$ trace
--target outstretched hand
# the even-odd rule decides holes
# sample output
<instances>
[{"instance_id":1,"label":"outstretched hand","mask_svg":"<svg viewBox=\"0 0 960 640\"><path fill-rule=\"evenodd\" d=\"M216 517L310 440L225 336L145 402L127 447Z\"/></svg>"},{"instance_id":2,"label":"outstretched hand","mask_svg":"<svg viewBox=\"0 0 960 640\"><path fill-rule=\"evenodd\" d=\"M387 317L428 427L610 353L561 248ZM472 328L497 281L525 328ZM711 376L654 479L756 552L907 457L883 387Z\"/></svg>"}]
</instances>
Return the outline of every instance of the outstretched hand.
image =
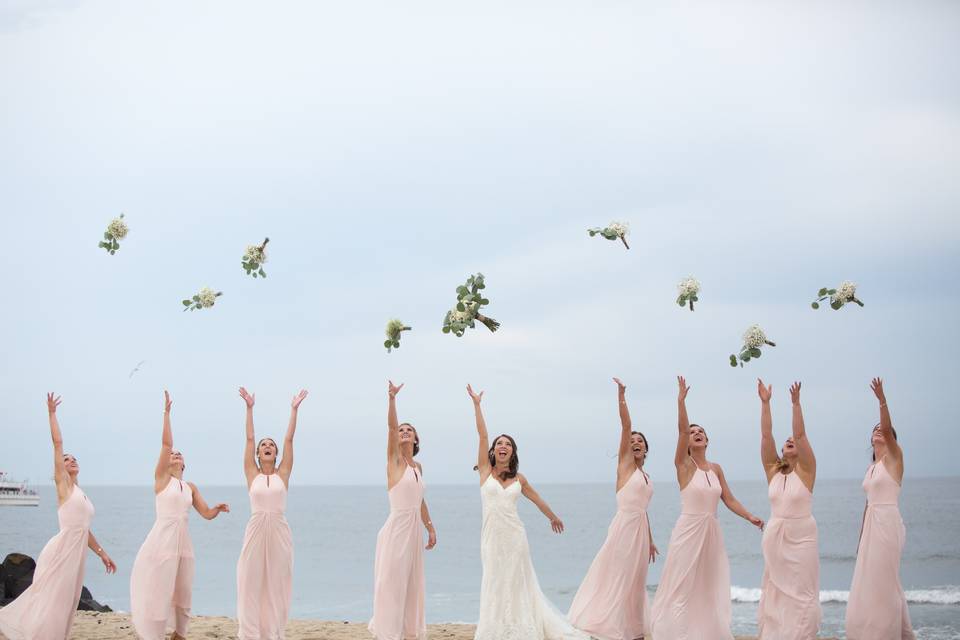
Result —
<instances>
[{"instance_id":1,"label":"outstretched hand","mask_svg":"<svg viewBox=\"0 0 960 640\"><path fill-rule=\"evenodd\" d=\"M678 395L678 401L684 402L686 397L690 389L687 385L684 376L678 376L677 378L679 390Z\"/></svg>"},{"instance_id":2,"label":"outstretched hand","mask_svg":"<svg viewBox=\"0 0 960 640\"><path fill-rule=\"evenodd\" d=\"M479 395L473 391L472 386L468 383L467 390L469 395L473 401L475 405L479 405L483 397L484 391L479 392Z\"/></svg>"},{"instance_id":3,"label":"outstretched hand","mask_svg":"<svg viewBox=\"0 0 960 640\"><path fill-rule=\"evenodd\" d=\"M250 394L242 385L239 389L239 393L240 397L244 400L248 409L253 409L255 402L255 394Z\"/></svg>"},{"instance_id":4,"label":"outstretched hand","mask_svg":"<svg viewBox=\"0 0 960 640\"><path fill-rule=\"evenodd\" d=\"M164 389L164 412L168 414L171 410L172 403L172 399L171 399L168 391Z\"/></svg>"},{"instance_id":5,"label":"outstretched hand","mask_svg":"<svg viewBox=\"0 0 960 640\"><path fill-rule=\"evenodd\" d=\"M772 384L765 386L762 380L758 378L758 394L762 402L766 403L769 402L772 396Z\"/></svg>"},{"instance_id":6,"label":"outstretched hand","mask_svg":"<svg viewBox=\"0 0 960 640\"><path fill-rule=\"evenodd\" d=\"M291 406L294 410L298 409L303 400L307 397L308 391L302 388L292 399Z\"/></svg>"},{"instance_id":7,"label":"outstretched hand","mask_svg":"<svg viewBox=\"0 0 960 640\"><path fill-rule=\"evenodd\" d=\"M802 383L796 380L790 387L791 400L793 404L800 404L800 392Z\"/></svg>"},{"instance_id":8,"label":"outstretched hand","mask_svg":"<svg viewBox=\"0 0 960 640\"><path fill-rule=\"evenodd\" d=\"M109 574L116 573L117 567L114 562L106 552L102 552L100 555L100 558L104 565L106 569L106 573Z\"/></svg>"},{"instance_id":9,"label":"outstretched hand","mask_svg":"<svg viewBox=\"0 0 960 640\"><path fill-rule=\"evenodd\" d=\"M614 376L613 380L618 386L618 392L622 394L624 393L626 388L624 384L619 378L615 377Z\"/></svg>"},{"instance_id":10,"label":"outstretched hand","mask_svg":"<svg viewBox=\"0 0 960 640\"><path fill-rule=\"evenodd\" d=\"M886 400L884 391L883 386L883 382L881 378L877 377L872 379L871 384L871 388L878 400L881 404L885 404Z\"/></svg>"},{"instance_id":11,"label":"outstretched hand","mask_svg":"<svg viewBox=\"0 0 960 640\"><path fill-rule=\"evenodd\" d=\"M55 396L55 394L51 392L52 393L47 393L47 399L48 413L55 414L57 408L61 402L60 396Z\"/></svg>"},{"instance_id":12,"label":"outstretched hand","mask_svg":"<svg viewBox=\"0 0 960 640\"><path fill-rule=\"evenodd\" d=\"M392 381L388 380L388 394L391 399L396 397L396 396L403 387L405 383L401 383L398 387Z\"/></svg>"},{"instance_id":13,"label":"outstretched hand","mask_svg":"<svg viewBox=\"0 0 960 640\"><path fill-rule=\"evenodd\" d=\"M564 525L561 519L555 516L550 522L551 523L551 527L554 532L558 534L562 534L564 530Z\"/></svg>"}]
</instances>

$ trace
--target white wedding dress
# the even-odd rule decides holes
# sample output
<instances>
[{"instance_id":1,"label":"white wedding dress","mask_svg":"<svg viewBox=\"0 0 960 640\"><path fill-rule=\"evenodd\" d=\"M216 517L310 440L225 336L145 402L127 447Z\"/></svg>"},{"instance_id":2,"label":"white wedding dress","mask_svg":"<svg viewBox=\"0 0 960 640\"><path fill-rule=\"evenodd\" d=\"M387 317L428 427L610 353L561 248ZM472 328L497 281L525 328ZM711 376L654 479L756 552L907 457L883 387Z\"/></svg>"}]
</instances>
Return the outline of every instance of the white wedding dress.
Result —
<instances>
[{"instance_id":1,"label":"white wedding dress","mask_svg":"<svg viewBox=\"0 0 960 640\"><path fill-rule=\"evenodd\" d=\"M576 630L554 606L549 603L541 591L532 565L525 528L517 512L517 502L521 492L520 482L515 480L504 489L492 474L481 486L483 517L481 537L481 556L483 571L480 602L480 613L474 640L586 640L588 636Z\"/></svg>"}]
</instances>

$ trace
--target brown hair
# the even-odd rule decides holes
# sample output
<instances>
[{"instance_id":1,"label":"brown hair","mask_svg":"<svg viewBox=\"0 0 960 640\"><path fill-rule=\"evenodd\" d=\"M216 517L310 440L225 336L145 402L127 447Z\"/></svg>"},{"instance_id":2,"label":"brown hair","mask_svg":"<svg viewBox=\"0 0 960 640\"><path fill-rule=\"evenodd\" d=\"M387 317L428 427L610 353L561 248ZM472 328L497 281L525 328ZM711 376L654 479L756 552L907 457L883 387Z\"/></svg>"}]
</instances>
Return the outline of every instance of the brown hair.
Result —
<instances>
[{"instance_id":1,"label":"brown hair","mask_svg":"<svg viewBox=\"0 0 960 640\"><path fill-rule=\"evenodd\" d=\"M689 423L688 433L690 428L694 428L695 427L700 429L703 433L707 441L707 445L709 442L709 438L706 431L703 427L698 424L694 423ZM690 449L688 446L687 451L687 455L690 456Z\"/></svg>"},{"instance_id":2,"label":"brown hair","mask_svg":"<svg viewBox=\"0 0 960 640\"><path fill-rule=\"evenodd\" d=\"M506 434L502 434L494 439L488 451L488 457L491 467L495 469L496 463L494 451L497 442L502 438L508 439L512 447L512 452L510 457L508 470L503 472L499 476L501 480L506 480L517 476L519 464L516 442L512 436Z\"/></svg>"},{"instance_id":3,"label":"brown hair","mask_svg":"<svg viewBox=\"0 0 960 640\"><path fill-rule=\"evenodd\" d=\"M647 440L645 436L642 432L638 431L631 431L631 435L639 435L643 441L645 446L645 455L649 454L650 449Z\"/></svg>"}]
</instances>

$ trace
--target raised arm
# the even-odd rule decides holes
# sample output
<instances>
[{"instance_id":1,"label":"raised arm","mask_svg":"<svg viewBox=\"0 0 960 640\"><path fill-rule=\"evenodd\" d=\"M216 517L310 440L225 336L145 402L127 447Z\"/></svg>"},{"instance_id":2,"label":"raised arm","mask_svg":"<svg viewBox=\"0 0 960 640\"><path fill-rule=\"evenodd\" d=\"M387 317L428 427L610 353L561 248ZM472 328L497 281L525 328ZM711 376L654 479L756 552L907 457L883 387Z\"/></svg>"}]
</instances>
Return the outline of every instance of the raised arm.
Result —
<instances>
[{"instance_id":1,"label":"raised arm","mask_svg":"<svg viewBox=\"0 0 960 640\"><path fill-rule=\"evenodd\" d=\"M547 517L551 524L552 530L556 533L562 533L564 529L563 523L557 515L552 511L548 505L522 474L518 474L517 479L521 484L522 494L537 506L540 511Z\"/></svg>"},{"instance_id":2,"label":"raised arm","mask_svg":"<svg viewBox=\"0 0 960 640\"><path fill-rule=\"evenodd\" d=\"M903 471L903 459L902 450L897 440L893 430L892 422L885 395L882 378L874 378L871 383L871 388L879 401L880 417L880 431L884 438L886 444L888 455L892 458L893 466L890 470L895 479L899 482L902 481Z\"/></svg>"},{"instance_id":3,"label":"raised arm","mask_svg":"<svg viewBox=\"0 0 960 640\"><path fill-rule=\"evenodd\" d=\"M481 481L485 481L492 471L488 455L489 447L489 438L485 421L481 407L481 403L484 392L475 393L469 383L466 388L473 403L475 414L476 427L478 434L478 454L477 469L480 475Z\"/></svg>"},{"instance_id":4,"label":"raised arm","mask_svg":"<svg viewBox=\"0 0 960 640\"><path fill-rule=\"evenodd\" d=\"M772 385L765 386L762 380L758 378L758 392L761 402L761 459L768 483L777 472L779 459L777 453L775 440L772 431L772 419L770 403L772 395Z\"/></svg>"},{"instance_id":5,"label":"raised arm","mask_svg":"<svg viewBox=\"0 0 960 640\"><path fill-rule=\"evenodd\" d=\"M614 382L618 385L618 407L621 424L621 431L618 455L618 462L622 464L628 457L632 462L631 447L631 442L632 424L625 396L625 385L617 378L613 378Z\"/></svg>"},{"instance_id":6,"label":"raised arm","mask_svg":"<svg viewBox=\"0 0 960 640\"><path fill-rule=\"evenodd\" d=\"M60 504L68 497L69 489L69 476L64 462L63 443L61 432L56 414L57 408L61 402L60 396L56 396L52 393L47 393L48 419L53 447L54 465L54 477Z\"/></svg>"},{"instance_id":7,"label":"raised arm","mask_svg":"<svg viewBox=\"0 0 960 640\"><path fill-rule=\"evenodd\" d=\"M398 387L388 380L388 394L389 398L387 422L388 426L387 460L388 464L396 464L401 458L399 439L399 425L396 408L395 398L404 385L402 382Z\"/></svg>"},{"instance_id":8,"label":"raised arm","mask_svg":"<svg viewBox=\"0 0 960 640\"><path fill-rule=\"evenodd\" d=\"M104 551L91 530L91 531L88 531L88 547L100 558L104 565L108 574L115 573L117 569L116 565L109 555Z\"/></svg>"},{"instance_id":9,"label":"raised arm","mask_svg":"<svg viewBox=\"0 0 960 640\"><path fill-rule=\"evenodd\" d=\"M764 526L764 522L758 517L749 512L735 497L730 490L721 467L715 463L710 463L713 469L719 478L722 490L721 499L728 509L737 515L747 520L762 530Z\"/></svg>"},{"instance_id":10,"label":"raised arm","mask_svg":"<svg viewBox=\"0 0 960 640\"><path fill-rule=\"evenodd\" d=\"M280 465L278 471L286 486L289 486L289 480L292 470L294 458L294 452L293 441L297 424L298 409L303 400L307 397L308 391L303 389L291 400L291 411L286 434L284 440L283 457Z\"/></svg>"},{"instance_id":11,"label":"raised arm","mask_svg":"<svg viewBox=\"0 0 960 640\"><path fill-rule=\"evenodd\" d=\"M170 415L172 403L169 393L165 390L164 393L164 403L161 447L160 452L155 470L155 491L160 492L169 481L170 477L169 469L170 463L170 457L173 447L173 439Z\"/></svg>"},{"instance_id":12,"label":"raised arm","mask_svg":"<svg viewBox=\"0 0 960 640\"><path fill-rule=\"evenodd\" d=\"M248 489L259 472L256 460L256 445L253 415L253 408L255 404L255 394L251 394L243 387L239 387L239 396L244 400L246 407L245 430L245 445L243 459L243 467L247 482Z\"/></svg>"},{"instance_id":13,"label":"raised arm","mask_svg":"<svg viewBox=\"0 0 960 640\"><path fill-rule=\"evenodd\" d=\"M805 425L800 400L801 382L794 382L790 388L792 404L792 437L797 448L798 458L798 465L802 471L810 476L808 487L812 488L816 473L816 459L810 442L805 430Z\"/></svg>"},{"instance_id":14,"label":"raised arm","mask_svg":"<svg viewBox=\"0 0 960 640\"><path fill-rule=\"evenodd\" d=\"M685 403L686 396L690 388L682 376L678 376L678 439L675 454L675 464L678 482L681 488L685 487L695 469L688 453L688 447L690 432L690 424Z\"/></svg>"},{"instance_id":15,"label":"raised arm","mask_svg":"<svg viewBox=\"0 0 960 640\"><path fill-rule=\"evenodd\" d=\"M222 512L229 513L229 506L224 503L217 504L212 507L208 506L195 484L191 482L192 483L188 483L192 491L192 504L196 511L205 519L210 520L215 518Z\"/></svg>"}]
</instances>

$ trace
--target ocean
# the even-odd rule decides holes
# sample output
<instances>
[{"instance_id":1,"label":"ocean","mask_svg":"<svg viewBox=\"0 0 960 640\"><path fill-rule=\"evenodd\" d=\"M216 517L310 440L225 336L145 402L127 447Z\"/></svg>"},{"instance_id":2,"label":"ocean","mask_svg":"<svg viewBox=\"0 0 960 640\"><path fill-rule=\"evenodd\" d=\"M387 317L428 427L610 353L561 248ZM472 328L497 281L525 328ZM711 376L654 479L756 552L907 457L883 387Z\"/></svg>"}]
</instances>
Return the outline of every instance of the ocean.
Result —
<instances>
[{"instance_id":1,"label":"ocean","mask_svg":"<svg viewBox=\"0 0 960 640\"><path fill-rule=\"evenodd\" d=\"M295 542L295 577L291 617L363 621L370 617L375 539L389 509L384 486L299 486L293 479L287 513ZM901 573L918 639L925 640L960 639L960 478L908 478L901 497L901 509L908 532ZM592 559L602 543L616 506L612 484L541 484L536 487L567 526L563 535L552 534L545 518L527 500L521 500L521 514L527 527L534 563L543 590L554 604L566 611ZM427 622L476 622L481 574L479 547L481 509L478 485L429 486L426 495L438 536L438 548L426 553ZM153 487L92 486L83 488L97 507L93 530L120 568L116 576L107 576L96 557L89 555L85 582L97 600L122 611L129 610L129 578L134 557L154 520ZM813 507L819 527L821 568L822 635L843 637L843 615L853 570L864 501L859 480L819 479ZM228 502L233 512L207 522L192 512L190 528L197 558L192 607L195 614L235 616L235 569L250 506L243 486L201 486L209 503ZM756 609L763 566L759 531L721 507L720 520L731 566L734 633L756 634ZM37 557L44 543L57 531L54 488L42 486L40 508L0 508L0 553L21 552ZM673 477L657 481L649 513L655 541L664 555L652 566L648 579L652 596L663 565L671 529L679 512L679 491ZM739 481L730 485L743 504L764 517L770 512L763 482Z\"/></svg>"}]
</instances>

